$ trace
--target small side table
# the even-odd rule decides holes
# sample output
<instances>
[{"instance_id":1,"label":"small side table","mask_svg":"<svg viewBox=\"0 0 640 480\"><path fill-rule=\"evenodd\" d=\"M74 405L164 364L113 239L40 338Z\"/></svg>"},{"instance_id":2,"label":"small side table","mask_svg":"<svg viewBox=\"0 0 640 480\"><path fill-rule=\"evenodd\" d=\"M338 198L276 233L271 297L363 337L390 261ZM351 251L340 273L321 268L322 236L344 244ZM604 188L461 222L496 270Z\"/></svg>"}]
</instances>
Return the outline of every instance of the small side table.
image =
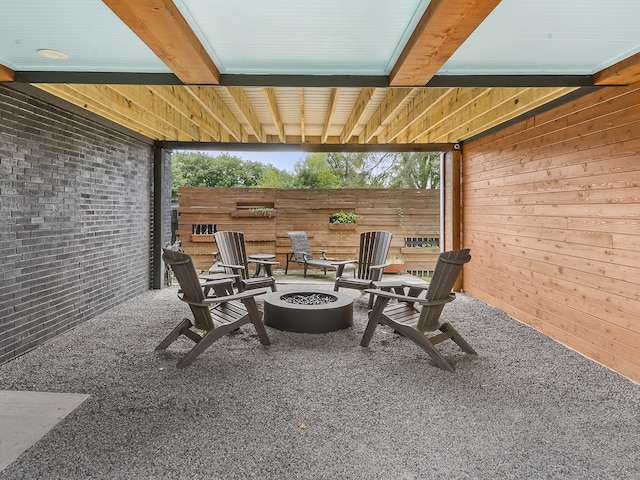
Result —
<instances>
[{"instance_id":1,"label":"small side table","mask_svg":"<svg viewBox=\"0 0 640 480\"><path fill-rule=\"evenodd\" d=\"M272 276L271 263L262 263L256 262L256 271L253 277L258 277L261 271L261 267L264 266L265 270L265 276ZM262 261L267 261L276 258L276 254L252 254L254 255L249 255L249 259L253 260Z\"/></svg>"}]
</instances>

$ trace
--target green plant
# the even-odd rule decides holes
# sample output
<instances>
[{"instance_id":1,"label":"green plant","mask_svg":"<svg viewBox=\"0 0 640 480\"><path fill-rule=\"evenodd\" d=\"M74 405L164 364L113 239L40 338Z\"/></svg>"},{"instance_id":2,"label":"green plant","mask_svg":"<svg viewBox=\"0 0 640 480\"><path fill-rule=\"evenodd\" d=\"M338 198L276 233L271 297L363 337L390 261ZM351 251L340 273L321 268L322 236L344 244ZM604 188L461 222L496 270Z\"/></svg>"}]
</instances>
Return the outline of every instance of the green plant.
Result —
<instances>
[{"instance_id":1,"label":"green plant","mask_svg":"<svg viewBox=\"0 0 640 480\"><path fill-rule=\"evenodd\" d=\"M357 217L355 213L351 212L346 213L342 211L336 213L330 214L329 218L329 222L331 223L352 224L356 223L356 219Z\"/></svg>"}]
</instances>

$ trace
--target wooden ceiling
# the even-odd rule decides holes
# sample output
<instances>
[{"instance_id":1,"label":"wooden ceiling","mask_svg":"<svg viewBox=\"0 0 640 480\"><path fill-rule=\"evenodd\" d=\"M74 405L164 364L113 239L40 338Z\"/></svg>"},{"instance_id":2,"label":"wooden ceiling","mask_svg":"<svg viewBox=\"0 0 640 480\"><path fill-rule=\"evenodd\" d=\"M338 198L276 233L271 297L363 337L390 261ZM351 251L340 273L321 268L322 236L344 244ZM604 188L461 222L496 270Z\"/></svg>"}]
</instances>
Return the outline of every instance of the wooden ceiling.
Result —
<instances>
[{"instance_id":1,"label":"wooden ceiling","mask_svg":"<svg viewBox=\"0 0 640 480\"><path fill-rule=\"evenodd\" d=\"M126 77L106 76L64 75L53 81L46 81L52 75L24 77L36 87L154 140L169 142L230 144L300 145L309 149L355 148L426 149L434 145L461 143L488 130L563 98L572 98L571 92L599 85L626 84L637 80L640 75L640 58L636 55L599 72L580 84L538 78L483 80L466 79L459 85L434 82L438 70L500 2L495 0L432 0L388 77L383 79L288 76L266 78L241 76L225 79L174 4L169 0L102 0L171 69L178 82L149 81L144 75ZM0 81L26 81L8 68L0 66Z\"/></svg>"}]
</instances>

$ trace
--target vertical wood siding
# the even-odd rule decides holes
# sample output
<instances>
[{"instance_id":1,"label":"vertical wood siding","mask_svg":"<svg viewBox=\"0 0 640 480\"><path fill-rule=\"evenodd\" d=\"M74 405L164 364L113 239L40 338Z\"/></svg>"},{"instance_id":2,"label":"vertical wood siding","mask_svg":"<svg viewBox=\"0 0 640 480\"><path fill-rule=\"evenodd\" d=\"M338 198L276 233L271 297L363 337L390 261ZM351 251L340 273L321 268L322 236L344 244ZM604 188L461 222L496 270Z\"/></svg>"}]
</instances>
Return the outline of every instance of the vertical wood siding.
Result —
<instances>
[{"instance_id":1,"label":"vertical wood siding","mask_svg":"<svg viewBox=\"0 0 640 480\"><path fill-rule=\"evenodd\" d=\"M464 146L463 159L463 235L465 247L471 248L473 260L465 269L464 290L497 307L568 346L638 382L640 376L640 83L629 87L609 87L598 90L577 100Z\"/></svg>"}]
</instances>

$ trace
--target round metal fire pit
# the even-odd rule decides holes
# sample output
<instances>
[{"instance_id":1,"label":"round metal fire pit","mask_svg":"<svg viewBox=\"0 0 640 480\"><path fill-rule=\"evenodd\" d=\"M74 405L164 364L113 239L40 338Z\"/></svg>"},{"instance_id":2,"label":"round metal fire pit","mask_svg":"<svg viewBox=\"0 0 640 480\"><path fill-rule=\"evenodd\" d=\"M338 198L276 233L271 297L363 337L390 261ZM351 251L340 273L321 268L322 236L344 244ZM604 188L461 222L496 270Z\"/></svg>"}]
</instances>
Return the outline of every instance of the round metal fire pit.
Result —
<instances>
[{"instance_id":1,"label":"round metal fire pit","mask_svg":"<svg viewBox=\"0 0 640 480\"><path fill-rule=\"evenodd\" d=\"M350 296L337 292L317 292L297 291L295 292L275 292L267 294L263 297L264 301L264 324L280 330L303 333L325 333L353 326L353 300Z\"/></svg>"}]
</instances>

